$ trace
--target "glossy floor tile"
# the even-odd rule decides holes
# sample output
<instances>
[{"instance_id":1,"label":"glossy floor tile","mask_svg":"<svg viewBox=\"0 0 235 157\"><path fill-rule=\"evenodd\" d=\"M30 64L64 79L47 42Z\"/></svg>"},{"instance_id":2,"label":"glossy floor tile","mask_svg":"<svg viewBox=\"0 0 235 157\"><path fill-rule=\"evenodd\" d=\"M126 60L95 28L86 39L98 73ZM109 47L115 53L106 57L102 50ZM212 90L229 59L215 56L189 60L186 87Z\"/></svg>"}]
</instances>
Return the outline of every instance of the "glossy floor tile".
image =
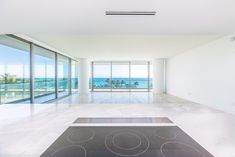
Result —
<instances>
[{"instance_id":1,"label":"glossy floor tile","mask_svg":"<svg viewBox=\"0 0 235 157\"><path fill-rule=\"evenodd\" d=\"M231 114L226 113L195 103L191 102L168 95L152 95L152 93L138 92L133 93L125 92L115 92L111 93L105 92L96 92L81 96L77 94L46 104L36 104L32 105L28 104L8 104L0 106L0 157L36 157L41 155L67 128L74 125L79 126L79 124L72 124L79 117L151 117L167 117L171 120L204 148L216 157L235 157L235 116ZM109 124L102 123L97 125L101 125L105 126L116 125L123 126L127 125L139 126L148 125L153 126L157 124L142 124L138 123L126 124L121 123ZM85 125L93 125L91 124L82 124Z\"/></svg>"}]
</instances>

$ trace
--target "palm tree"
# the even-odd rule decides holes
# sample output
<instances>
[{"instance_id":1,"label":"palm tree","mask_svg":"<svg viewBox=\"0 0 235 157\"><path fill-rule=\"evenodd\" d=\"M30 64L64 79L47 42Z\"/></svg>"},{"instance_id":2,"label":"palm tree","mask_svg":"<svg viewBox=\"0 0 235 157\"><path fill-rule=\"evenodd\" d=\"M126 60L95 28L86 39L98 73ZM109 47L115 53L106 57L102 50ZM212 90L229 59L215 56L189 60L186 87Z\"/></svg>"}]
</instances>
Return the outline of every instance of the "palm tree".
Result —
<instances>
[{"instance_id":1,"label":"palm tree","mask_svg":"<svg viewBox=\"0 0 235 157\"><path fill-rule=\"evenodd\" d=\"M112 86L117 87L115 86L116 82L115 80L114 80L110 81L112 82Z\"/></svg>"},{"instance_id":2,"label":"palm tree","mask_svg":"<svg viewBox=\"0 0 235 157\"><path fill-rule=\"evenodd\" d=\"M135 83L134 81L134 85L136 88L139 84L140 83L136 81Z\"/></svg>"},{"instance_id":3,"label":"palm tree","mask_svg":"<svg viewBox=\"0 0 235 157\"><path fill-rule=\"evenodd\" d=\"M126 84L127 83L123 80L121 80L121 86Z\"/></svg>"},{"instance_id":4,"label":"palm tree","mask_svg":"<svg viewBox=\"0 0 235 157\"><path fill-rule=\"evenodd\" d=\"M5 75L1 75L3 82L3 83L7 84L11 84L16 83L16 75L11 75L7 73L3 74ZM5 94L8 90L8 85L5 85Z\"/></svg>"},{"instance_id":5,"label":"palm tree","mask_svg":"<svg viewBox=\"0 0 235 157\"><path fill-rule=\"evenodd\" d=\"M2 79L3 80L5 84L14 83L16 83L16 75L11 75L7 73L3 74L5 75L1 75Z\"/></svg>"},{"instance_id":6,"label":"palm tree","mask_svg":"<svg viewBox=\"0 0 235 157\"><path fill-rule=\"evenodd\" d=\"M110 81L110 79L108 77L105 81L105 82L109 83Z\"/></svg>"},{"instance_id":7,"label":"palm tree","mask_svg":"<svg viewBox=\"0 0 235 157\"><path fill-rule=\"evenodd\" d=\"M108 84L104 86L108 87L110 83L110 79L108 78L104 81Z\"/></svg>"},{"instance_id":8,"label":"palm tree","mask_svg":"<svg viewBox=\"0 0 235 157\"><path fill-rule=\"evenodd\" d=\"M116 86L119 87L120 87L120 82L121 84L120 80L117 80L116 82Z\"/></svg>"}]
</instances>

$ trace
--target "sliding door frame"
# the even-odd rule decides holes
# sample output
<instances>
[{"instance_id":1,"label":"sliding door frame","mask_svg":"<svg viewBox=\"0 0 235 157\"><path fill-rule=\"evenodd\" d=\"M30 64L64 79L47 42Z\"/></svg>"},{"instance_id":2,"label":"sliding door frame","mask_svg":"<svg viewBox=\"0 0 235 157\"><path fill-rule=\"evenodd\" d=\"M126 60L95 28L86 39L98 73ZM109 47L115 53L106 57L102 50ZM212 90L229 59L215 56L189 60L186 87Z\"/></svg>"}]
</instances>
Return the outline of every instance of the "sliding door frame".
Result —
<instances>
[{"instance_id":1,"label":"sliding door frame","mask_svg":"<svg viewBox=\"0 0 235 157\"><path fill-rule=\"evenodd\" d=\"M72 60L78 63L79 61L74 58L72 58L63 54L59 53L47 48L29 41L15 35L11 34L4 34L7 36L24 42L30 44L29 58L30 72L30 98L28 99L27 100L29 100L30 104L34 104L35 102L34 88L35 86L35 50L35 46L45 49L54 53L55 53L55 98L47 101L43 102L44 103L56 100L56 99L66 97L78 92L79 89L76 90L78 91L72 92L71 93L72 89L71 81L72 73L71 67L72 65ZM69 83L68 87L69 93L68 95L62 97L58 97L58 55L61 55L66 57L69 61ZM12 101L14 102L9 102L6 104L11 103L18 103L27 101L24 99L20 99L22 100Z\"/></svg>"},{"instance_id":2,"label":"sliding door frame","mask_svg":"<svg viewBox=\"0 0 235 157\"><path fill-rule=\"evenodd\" d=\"M151 90L150 79L150 68L151 62L149 61L142 61L140 62L145 62L147 67L147 88L143 88L147 90L145 91L141 91L135 90L137 91L132 91L131 84L131 69L132 61L92 61L91 64L91 91L94 92L150 92ZM103 90L105 91L95 90L94 85L94 67L95 63L101 63L103 62L108 63L110 66L110 88L106 88ZM122 90L121 90L123 88L121 88L117 91L113 90L113 86L112 82L113 78L113 67L114 63L119 63L117 62L123 63L121 62L126 62L128 66L129 74L128 79L129 87ZM110 89L110 91L105 90L106 89ZM125 90L126 89L128 90Z\"/></svg>"},{"instance_id":3,"label":"sliding door frame","mask_svg":"<svg viewBox=\"0 0 235 157\"><path fill-rule=\"evenodd\" d=\"M34 103L34 97L35 99L34 94L34 68L35 70L34 65L35 67L34 60L34 54L35 56L34 51L34 47L33 43L30 43L30 103Z\"/></svg>"}]
</instances>

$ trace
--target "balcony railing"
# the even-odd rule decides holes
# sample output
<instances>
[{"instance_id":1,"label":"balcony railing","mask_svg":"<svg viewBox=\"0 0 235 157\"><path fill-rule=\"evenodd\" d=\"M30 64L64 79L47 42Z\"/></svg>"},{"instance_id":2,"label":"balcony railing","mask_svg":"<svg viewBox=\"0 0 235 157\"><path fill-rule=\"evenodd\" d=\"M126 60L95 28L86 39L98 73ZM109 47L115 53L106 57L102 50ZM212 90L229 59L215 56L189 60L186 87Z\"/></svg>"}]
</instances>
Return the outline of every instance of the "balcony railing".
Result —
<instances>
[{"instance_id":1,"label":"balcony railing","mask_svg":"<svg viewBox=\"0 0 235 157\"><path fill-rule=\"evenodd\" d=\"M22 83L15 83L1 84L0 82L0 104L16 101L20 99L29 99L30 95L30 83L24 83L20 82Z\"/></svg>"},{"instance_id":2,"label":"balcony railing","mask_svg":"<svg viewBox=\"0 0 235 157\"><path fill-rule=\"evenodd\" d=\"M119 79L115 78L111 80L108 78L93 78L93 89L111 89L109 88L116 89L148 89L150 87L151 90L152 86L152 81L151 79L149 80L145 78L139 78L130 79L130 80L125 78L121 78Z\"/></svg>"},{"instance_id":3,"label":"balcony railing","mask_svg":"<svg viewBox=\"0 0 235 157\"><path fill-rule=\"evenodd\" d=\"M2 104L16 101L21 100L26 100L30 98L30 83L28 82L20 82L18 83L10 83L4 84L6 83L0 83L0 104ZM34 85L34 93L35 97L41 97L45 95L55 94L55 79L45 79L43 80L35 80ZM68 87L68 79L64 80L60 79L57 81L59 82L58 86L59 92L66 92L69 90ZM72 81L72 88L77 88L77 81Z\"/></svg>"}]
</instances>

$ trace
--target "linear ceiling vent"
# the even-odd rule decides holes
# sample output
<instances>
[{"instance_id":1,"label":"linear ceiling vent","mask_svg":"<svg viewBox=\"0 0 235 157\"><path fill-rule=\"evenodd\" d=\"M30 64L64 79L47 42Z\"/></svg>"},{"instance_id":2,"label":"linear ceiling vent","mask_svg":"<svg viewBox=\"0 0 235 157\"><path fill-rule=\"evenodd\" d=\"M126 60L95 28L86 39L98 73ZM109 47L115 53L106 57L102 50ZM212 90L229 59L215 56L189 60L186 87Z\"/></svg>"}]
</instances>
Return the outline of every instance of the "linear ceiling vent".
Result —
<instances>
[{"instance_id":1,"label":"linear ceiling vent","mask_svg":"<svg viewBox=\"0 0 235 157\"><path fill-rule=\"evenodd\" d=\"M154 15L157 13L154 11L106 11L105 14L108 15Z\"/></svg>"}]
</instances>

